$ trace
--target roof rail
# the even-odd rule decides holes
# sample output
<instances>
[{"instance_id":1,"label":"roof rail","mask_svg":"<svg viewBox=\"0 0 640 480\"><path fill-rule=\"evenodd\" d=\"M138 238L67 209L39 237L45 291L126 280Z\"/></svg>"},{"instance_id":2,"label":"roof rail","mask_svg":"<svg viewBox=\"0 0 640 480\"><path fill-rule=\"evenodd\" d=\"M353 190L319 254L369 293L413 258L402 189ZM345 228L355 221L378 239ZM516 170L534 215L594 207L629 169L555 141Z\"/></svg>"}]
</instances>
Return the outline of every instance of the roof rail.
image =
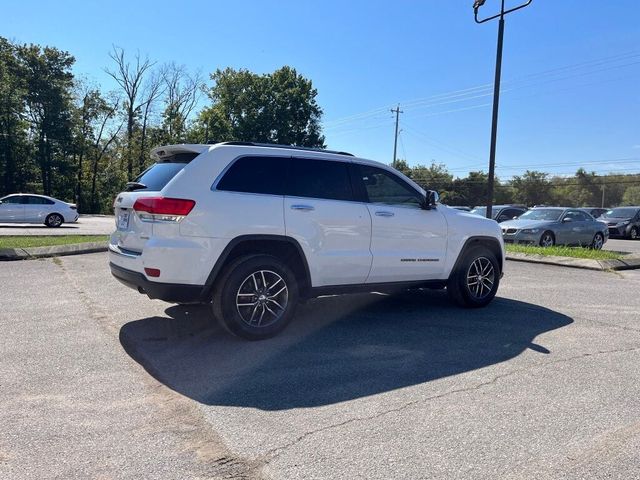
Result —
<instances>
[{"instance_id":1,"label":"roof rail","mask_svg":"<svg viewBox=\"0 0 640 480\"><path fill-rule=\"evenodd\" d=\"M354 156L353 154L346 152L307 147L288 145L277 144L263 143L249 142L239 141L227 141L225 142L220 142L217 144L226 145L248 146L278 148L294 150L307 151L335 154L349 156Z\"/></svg>"}]
</instances>

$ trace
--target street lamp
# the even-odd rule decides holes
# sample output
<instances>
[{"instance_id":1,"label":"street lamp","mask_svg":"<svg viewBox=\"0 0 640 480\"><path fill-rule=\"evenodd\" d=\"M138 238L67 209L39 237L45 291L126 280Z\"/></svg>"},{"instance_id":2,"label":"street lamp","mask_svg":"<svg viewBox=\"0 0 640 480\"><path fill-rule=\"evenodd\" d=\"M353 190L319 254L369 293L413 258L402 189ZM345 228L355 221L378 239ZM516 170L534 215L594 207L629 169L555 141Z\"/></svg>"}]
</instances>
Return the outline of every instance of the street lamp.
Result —
<instances>
[{"instance_id":1,"label":"street lamp","mask_svg":"<svg viewBox=\"0 0 640 480\"><path fill-rule=\"evenodd\" d=\"M494 19L499 18L499 24L496 63L494 87L492 123L491 135L490 156L488 179L488 198L486 212L487 218L492 218L492 212L494 188L496 145L500 87L502 59L504 28L504 16L515 11L523 8L532 3L532 0L513 8L505 10L505 0L501 0L501 9L500 13L483 19L478 19L478 10L484 5L486 0L475 0L473 5L475 22L479 24L487 22Z\"/></svg>"}]
</instances>

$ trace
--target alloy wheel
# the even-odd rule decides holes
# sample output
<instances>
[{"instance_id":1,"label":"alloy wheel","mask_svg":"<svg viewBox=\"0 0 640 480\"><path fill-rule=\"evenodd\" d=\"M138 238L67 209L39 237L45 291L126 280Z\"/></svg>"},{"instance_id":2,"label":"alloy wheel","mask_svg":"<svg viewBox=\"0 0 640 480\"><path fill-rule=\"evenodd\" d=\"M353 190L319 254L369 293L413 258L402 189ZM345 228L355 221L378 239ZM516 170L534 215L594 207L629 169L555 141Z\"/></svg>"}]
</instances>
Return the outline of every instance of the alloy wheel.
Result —
<instances>
[{"instance_id":1,"label":"alloy wheel","mask_svg":"<svg viewBox=\"0 0 640 480\"><path fill-rule=\"evenodd\" d=\"M471 264L467 273L467 287L470 293L475 299L480 300L488 296L491 292L495 282L495 270L491 261L485 257L477 257Z\"/></svg>"},{"instance_id":2,"label":"alloy wheel","mask_svg":"<svg viewBox=\"0 0 640 480\"><path fill-rule=\"evenodd\" d=\"M548 233L544 234L539 244L543 247L550 247L554 245L554 241L552 236L550 236L552 235Z\"/></svg>"},{"instance_id":3,"label":"alloy wheel","mask_svg":"<svg viewBox=\"0 0 640 480\"><path fill-rule=\"evenodd\" d=\"M60 215L56 214L52 214L49 219L49 226L56 227L60 226L62 223L62 218Z\"/></svg>"},{"instance_id":4,"label":"alloy wheel","mask_svg":"<svg viewBox=\"0 0 640 480\"><path fill-rule=\"evenodd\" d=\"M594 238L593 245L593 249L598 250L602 249L604 243L603 238L601 234L596 234L596 235Z\"/></svg>"},{"instance_id":5,"label":"alloy wheel","mask_svg":"<svg viewBox=\"0 0 640 480\"><path fill-rule=\"evenodd\" d=\"M285 281L280 275L270 270L258 270L245 278L236 294L236 308L243 322L252 327L267 327L278 321L286 311L288 303L288 289Z\"/></svg>"}]
</instances>

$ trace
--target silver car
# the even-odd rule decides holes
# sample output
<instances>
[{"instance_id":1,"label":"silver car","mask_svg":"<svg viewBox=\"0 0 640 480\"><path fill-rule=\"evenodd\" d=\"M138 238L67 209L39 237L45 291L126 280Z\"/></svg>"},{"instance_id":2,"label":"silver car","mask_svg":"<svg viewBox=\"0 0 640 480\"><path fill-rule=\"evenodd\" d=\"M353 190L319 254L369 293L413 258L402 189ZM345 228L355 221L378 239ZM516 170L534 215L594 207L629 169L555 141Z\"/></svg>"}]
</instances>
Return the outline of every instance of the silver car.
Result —
<instances>
[{"instance_id":1,"label":"silver car","mask_svg":"<svg viewBox=\"0 0 640 480\"><path fill-rule=\"evenodd\" d=\"M64 223L71 223L77 221L79 215L75 204L71 204L48 196L32 194L14 194L0 198L0 223L42 223L49 227L58 227Z\"/></svg>"},{"instance_id":2,"label":"silver car","mask_svg":"<svg viewBox=\"0 0 640 480\"><path fill-rule=\"evenodd\" d=\"M556 207L537 207L526 212L517 219L500 223L505 243L511 243L537 245L548 247L555 245L568 245L587 246L600 250L609 237L607 226L602 222L597 221L589 214L576 208Z\"/></svg>"}]
</instances>

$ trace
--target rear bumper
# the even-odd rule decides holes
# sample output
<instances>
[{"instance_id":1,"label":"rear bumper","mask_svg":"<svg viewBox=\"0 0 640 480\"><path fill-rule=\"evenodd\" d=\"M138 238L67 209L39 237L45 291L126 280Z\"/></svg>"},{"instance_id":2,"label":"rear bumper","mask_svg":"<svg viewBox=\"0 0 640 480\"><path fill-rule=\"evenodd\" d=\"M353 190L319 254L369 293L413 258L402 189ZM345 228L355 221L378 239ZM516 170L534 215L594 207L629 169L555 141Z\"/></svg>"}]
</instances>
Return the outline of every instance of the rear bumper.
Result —
<instances>
[{"instance_id":1,"label":"rear bumper","mask_svg":"<svg viewBox=\"0 0 640 480\"><path fill-rule=\"evenodd\" d=\"M203 286L183 284L162 283L149 281L142 273L127 269L110 262L110 267L112 275L120 282L129 287L147 295L150 299L158 299L172 303L199 303L203 301L204 294L204 290Z\"/></svg>"}]
</instances>

